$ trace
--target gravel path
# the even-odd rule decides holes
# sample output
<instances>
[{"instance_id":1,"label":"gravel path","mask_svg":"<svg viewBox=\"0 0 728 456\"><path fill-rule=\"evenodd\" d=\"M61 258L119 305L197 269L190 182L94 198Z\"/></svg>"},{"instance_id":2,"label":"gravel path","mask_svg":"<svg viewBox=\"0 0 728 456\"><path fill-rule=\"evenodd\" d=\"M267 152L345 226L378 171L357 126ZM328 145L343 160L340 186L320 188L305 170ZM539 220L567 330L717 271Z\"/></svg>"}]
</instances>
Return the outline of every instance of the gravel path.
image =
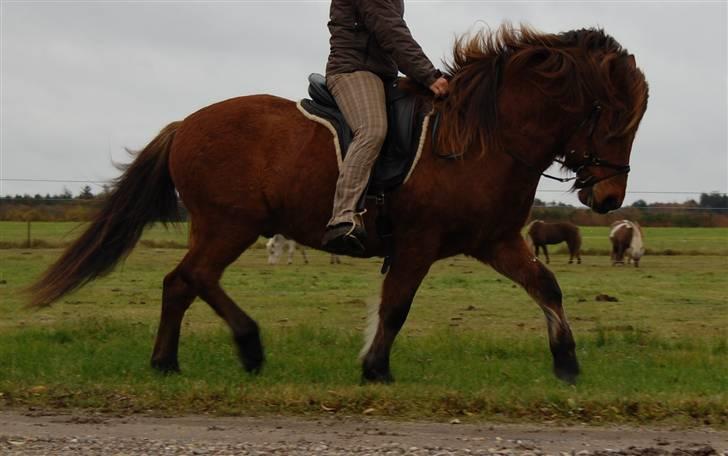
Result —
<instances>
[{"instance_id":1,"label":"gravel path","mask_svg":"<svg viewBox=\"0 0 728 456\"><path fill-rule=\"evenodd\" d=\"M379 455L443 456L456 455L500 455L615 456L623 455L728 456L728 432L705 429L682 430L617 427L559 427L528 425L501 425L392 422L351 417L314 419L271 417L249 418L187 417L161 418L143 416L117 417L90 415L33 415L14 412L0 412L0 454L5 455L230 455Z\"/></svg>"}]
</instances>

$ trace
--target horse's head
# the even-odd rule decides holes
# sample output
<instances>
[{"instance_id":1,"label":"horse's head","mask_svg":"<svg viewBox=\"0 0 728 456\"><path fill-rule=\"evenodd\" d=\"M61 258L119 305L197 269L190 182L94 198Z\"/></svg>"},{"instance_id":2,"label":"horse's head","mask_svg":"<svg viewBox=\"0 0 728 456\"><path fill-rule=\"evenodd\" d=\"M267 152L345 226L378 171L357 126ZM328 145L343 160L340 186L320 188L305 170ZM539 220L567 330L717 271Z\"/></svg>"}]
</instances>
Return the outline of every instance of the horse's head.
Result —
<instances>
[{"instance_id":1,"label":"horse's head","mask_svg":"<svg viewBox=\"0 0 728 456\"><path fill-rule=\"evenodd\" d=\"M647 106L648 87L643 74L637 67L634 56L626 52L611 38L599 31L580 31L576 33L600 34L608 49L594 52L586 60L590 63L585 80L586 91L582 117L567 143L564 153L564 165L576 172L577 178L574 185L580 201L600 214L620 208L625 196L630 155L636 133Z\"/></svg>"},{"instance_id":2,"label":"horse's head","mask_svg":"<svg viewBox=\"0 0 728 456\"><path fill-rule=\"evenodd\" d=\"M443 110L449 114L440 131L440 149L462 151L469 149L500 151L514 158L515 166L533 175L544 171L555 159L576 173L575 189L579 189L579 199L598 213L604 213L619 208L624 200L632 143L647 105L648 89L644 76L636 65L634 57L602 30L586 29L559 34L542 34L524 25L517 29L507 22L494 32L481 31L458 39L448 69L452 78L451 93L443 103Z\"/></svg>"}]
</instances>

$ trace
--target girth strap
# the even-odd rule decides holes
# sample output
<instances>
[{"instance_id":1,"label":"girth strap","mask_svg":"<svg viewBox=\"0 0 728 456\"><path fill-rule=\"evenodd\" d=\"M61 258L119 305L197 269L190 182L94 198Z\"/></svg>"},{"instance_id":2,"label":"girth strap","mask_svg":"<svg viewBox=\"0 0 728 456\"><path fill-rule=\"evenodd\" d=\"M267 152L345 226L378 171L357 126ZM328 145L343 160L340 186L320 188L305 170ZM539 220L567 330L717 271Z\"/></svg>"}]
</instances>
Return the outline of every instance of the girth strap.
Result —
<instances>
[{"instance_id":1,"label":"girth strap","mask_svg":"<svg viewBox=\"0 0 728 456\"><path fill-rule=\"evenodd\" d=\"M394 246L393 241L393 223L389 213L389 208L385 198L385 192L380 192L375 195L377 213L375 221L377 234L382 244L384 251L384 261L381 270L381 274L386 274L388 271L392 263L392 255Z\"/></svg>"}]
</instances>

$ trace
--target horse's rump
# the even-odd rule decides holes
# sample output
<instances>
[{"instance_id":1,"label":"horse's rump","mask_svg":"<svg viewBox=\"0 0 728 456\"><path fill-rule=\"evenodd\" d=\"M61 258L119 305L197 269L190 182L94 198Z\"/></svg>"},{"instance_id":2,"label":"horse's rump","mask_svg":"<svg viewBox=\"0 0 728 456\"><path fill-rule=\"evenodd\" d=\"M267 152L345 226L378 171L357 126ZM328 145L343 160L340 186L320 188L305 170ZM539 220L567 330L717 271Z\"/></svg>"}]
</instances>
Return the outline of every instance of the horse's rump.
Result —
<instances>
[{"instance_id":1,"label":"horse's rump","mask_svg":"<svg viewBox=\"0 0 728 456\"><path fill-rule=\"evenodd\" d=\"M311 200L332 202L338 170L335 152L330 132L324 127L305 118L298 110L294 101L268 95L255 95L230 99L204 108L186 118L180 127L168 161L173 181L190 214L193 226L204 220L205 230L222 229L224 225L257 224L263 235L269 236L278 233L309 246L318 247L330 210L329 204L311 204ZM297 220L294 225L284 220Z\"/></svg>"}]
</instances>

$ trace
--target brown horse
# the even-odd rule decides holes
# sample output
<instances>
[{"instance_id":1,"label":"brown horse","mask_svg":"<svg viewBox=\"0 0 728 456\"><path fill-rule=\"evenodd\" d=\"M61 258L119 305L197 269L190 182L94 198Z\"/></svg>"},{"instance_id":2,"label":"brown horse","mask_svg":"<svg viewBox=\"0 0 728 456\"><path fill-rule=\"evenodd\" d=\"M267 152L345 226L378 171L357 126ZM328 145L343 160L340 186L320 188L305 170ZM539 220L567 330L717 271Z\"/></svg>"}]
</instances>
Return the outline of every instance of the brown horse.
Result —
<instances>
[{"instance_id":1,"label":"brown horse","mask_svg":"<svg viewBox=\"0 0 728 456\"><path fill-rule=\"evenodd\" d=\"M556 376L572 382L579 372L574 341L562 304L562 293L553 274L534 257L520 234L531 207L541 173L559 156L565 167L576 171L580 200L601 214L620 207L625 194L629 158L633 140L647 106L648 88L643 74L636 66L634 57L601 30L579 30L556 35L505 25L493 33L479 33L458 39L448 71L452 89L448 98L432 102L441 116L441 127L434 143L429 136L420 160L409 181L388 197L394 222L392 265L383 282L381 302L361 359L364 380L390 382L390 349L406 318L417 289L435 260L462 254L474 257L524 287L545 313ZM293 101L263 94L236 98L214 104L164 128L126 169L90 227L33 286L32 305L46 305L108 271L134 247L147 223L173 220L177 203L176 189L188 210L191 224L189 250L179 265L163 279L161 319L151 361L153 367L163 371L178 371L178 343L183 315L196 297L204 299L229 326L245 369L256 373L265 361L258 325L222 288L219 281L225 269L261 235L280 234L317 249L329 216L338 172L332 137L328 129L303 117ZM366 256L383 256L385 248L375 235L369 237ZM365 224L373 231L375 208L369 201ZM442 159L447 152L460 158Z\"/></svg>"},{"instance_id":2,"label":"brown horse","mask_svg":"<svg viewBox=\"0 0 728 456\"><path fill-rule=\"evenodd\" d=\"M641 227L637 222L626 220L620 220L612 223L609 237L612 244L611 259L613 266L617 264L624 264L624 257L626 254L628 263L633 262L635 267L639 267L640 258L645 254L644 241L644 236Z\"/></svg>"},{"instance_id":3,"label":"brown horse","mask_svg":"<svg viewBox=\"0 0 728 456\"><path fill-rule=\"evenodd\" d=\"M543 250L547 265L550 261L546 245L549 244L558 244L562 242L566 242L570 253L569 264L572 264L575 256L578 264L581 264L580 252L581 242L581 235L578 227L572 223L564 222L548 223L541 220L535 220L530 225L527 232L528 240L534 247L536 256L538 258L539 248Z\"/></svg>"}]
</instances>

